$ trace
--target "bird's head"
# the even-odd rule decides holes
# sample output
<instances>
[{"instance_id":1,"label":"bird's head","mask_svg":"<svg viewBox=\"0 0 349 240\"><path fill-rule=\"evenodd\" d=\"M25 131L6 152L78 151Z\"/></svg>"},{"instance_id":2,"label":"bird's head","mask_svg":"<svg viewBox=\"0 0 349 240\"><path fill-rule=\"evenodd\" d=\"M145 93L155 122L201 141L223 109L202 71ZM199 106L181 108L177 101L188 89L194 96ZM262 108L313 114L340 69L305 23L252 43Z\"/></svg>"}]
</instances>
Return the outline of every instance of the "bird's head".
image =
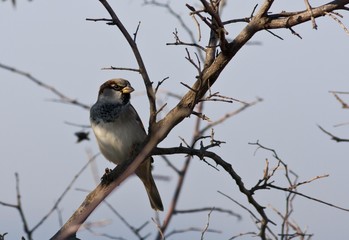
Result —
<instances>
[{"instance_id":1,"label":"bird's head","mask_svg":"<svg viewBox=\"0 0 349 240\"><path fill-rule=\"evenodd\" d=\"M129 102L130 98L130 93L134 91L134 87L133 89L131 85L127 80L120 78L116 78L118 79L112 79L107 81L101 85L98 96L98 100L107 101L123 104L127 104Z\"/></svg>"}]
</instances>

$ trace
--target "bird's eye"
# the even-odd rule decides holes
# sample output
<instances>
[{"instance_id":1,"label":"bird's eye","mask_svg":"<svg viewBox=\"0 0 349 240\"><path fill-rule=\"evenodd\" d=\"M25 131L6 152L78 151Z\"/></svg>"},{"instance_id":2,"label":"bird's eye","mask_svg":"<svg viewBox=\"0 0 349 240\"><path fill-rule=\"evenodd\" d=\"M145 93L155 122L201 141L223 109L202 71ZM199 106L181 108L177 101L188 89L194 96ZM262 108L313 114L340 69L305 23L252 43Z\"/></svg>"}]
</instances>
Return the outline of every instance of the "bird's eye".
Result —
<instances>
[{"instance_id":1,"label":"bird's eye","mask_svg":"<svg viewBox=\"0 0 349 240\"><path fill-rule=\"evenodd\" d=\"M122 87L116 84L112 84L114 85L111 85L111 88L117 91L119 91L123 88Z\"/></svg>"}]
</instances>

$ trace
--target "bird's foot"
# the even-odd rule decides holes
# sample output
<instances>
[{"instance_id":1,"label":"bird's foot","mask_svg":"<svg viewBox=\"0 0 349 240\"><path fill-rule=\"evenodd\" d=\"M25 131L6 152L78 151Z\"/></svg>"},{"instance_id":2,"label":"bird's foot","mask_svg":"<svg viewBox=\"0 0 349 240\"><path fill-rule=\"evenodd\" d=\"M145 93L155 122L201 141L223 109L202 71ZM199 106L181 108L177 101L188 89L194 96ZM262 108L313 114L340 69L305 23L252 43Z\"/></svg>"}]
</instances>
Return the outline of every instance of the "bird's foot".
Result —
<instances>
[{"instance_id":1,"label":"bird's foot","mask_svg":"<svg viewBox=\"0 0 349 240\"><path fill-rule=\"evenodd\" d=\"M104 184L110 183L112 180L111 174L112 170L113 169L105 168L105 172L103 176L101 178L101 183Z\"/></svg>"}]
</instances>

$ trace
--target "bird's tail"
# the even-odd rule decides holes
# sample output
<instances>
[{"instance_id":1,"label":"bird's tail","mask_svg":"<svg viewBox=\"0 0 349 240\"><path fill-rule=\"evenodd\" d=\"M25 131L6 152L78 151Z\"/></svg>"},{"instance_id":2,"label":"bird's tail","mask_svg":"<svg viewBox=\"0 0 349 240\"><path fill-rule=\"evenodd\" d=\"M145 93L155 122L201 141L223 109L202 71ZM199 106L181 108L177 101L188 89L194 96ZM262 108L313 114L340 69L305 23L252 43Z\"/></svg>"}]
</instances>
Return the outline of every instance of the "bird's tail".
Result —
<instances>
[{"instance_id":1,"label":"bird's tail","mask_svg":"<svg viewBox=\"0 0 349 240\"><path fill-rule=\"evenodd\" d=\"M148 158L150 159L147 159L140 165L136 171L137 176L141 179L146 189L149 199L152 208L157 211L163 211L163 206L161 198L157 188L151 172L151 168L152 158Z\"/></svg>"}]
</instances>

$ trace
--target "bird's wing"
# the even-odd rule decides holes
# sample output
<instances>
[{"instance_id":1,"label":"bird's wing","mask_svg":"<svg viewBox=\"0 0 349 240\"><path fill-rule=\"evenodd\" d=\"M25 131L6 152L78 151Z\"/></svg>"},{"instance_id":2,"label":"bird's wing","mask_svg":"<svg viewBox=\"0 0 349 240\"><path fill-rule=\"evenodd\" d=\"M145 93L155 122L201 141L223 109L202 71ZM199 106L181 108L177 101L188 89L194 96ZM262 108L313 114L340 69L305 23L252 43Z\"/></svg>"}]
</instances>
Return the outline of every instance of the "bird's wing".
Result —
<instances>
[{"instance_id":1,"label":"bird's wing","mask_svg":"<svg viewBox=\"0 0 349 240\"><path fill-rule=\"evenodd\" d=\"M131 118L136 119L136 120L139 125L143 130L146 133L144 126L141 119L140 118L137 112L134 107L130 104L130 114L132 114Z\"/></svg>"}]
</instances>

